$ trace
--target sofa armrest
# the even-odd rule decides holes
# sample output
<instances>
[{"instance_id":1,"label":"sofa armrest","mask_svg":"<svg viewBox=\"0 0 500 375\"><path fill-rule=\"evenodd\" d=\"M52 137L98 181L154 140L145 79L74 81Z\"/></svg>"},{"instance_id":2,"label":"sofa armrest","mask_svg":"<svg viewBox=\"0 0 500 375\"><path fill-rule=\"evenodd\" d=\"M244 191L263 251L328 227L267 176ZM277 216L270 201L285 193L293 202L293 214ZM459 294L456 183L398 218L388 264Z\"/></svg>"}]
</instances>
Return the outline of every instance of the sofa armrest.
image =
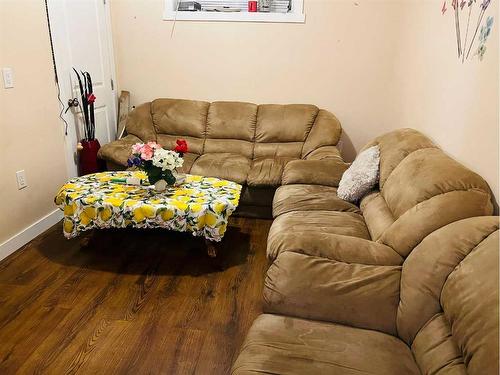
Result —
<instances>
[{"instance_id":1,"label":"sofa armrest","mask_svg":"<svg viewBox=\"0 0 500 375\"><path fill-rule=\"evenodd\" d=\"M290 162L285 166L282 177L282 185L299 184L324 185L327 186L337 187L344 172L350 166L339 158L331 158L333 159L315 160L295 160Z\"/></svg>"},{"instance_id":2,"label":"sofa armrest","mask_svg":"<svg viewBox=\"0 0 500 375\"><path fill-rule=\"evenodd\" d=\"M133 135L130 134L120 139L106 144L101 147L98 153L98 158L105 160L105 161L125 167L127 167L127 160L130 156L132 151L131 148L135 143L142 142L141 139Z\"/></svg>"},{"instance_id":3,"label":"sofa armrest","mask_svg":"<svg viewBox=\"0 0 500 375\"><path fill-rule=\"evenodd\" d=\"M266 276L264 290L264 312L292 316L301 318L333 322L361 328L376 330L396 335L396 318L399 301L399 294L401 271L401 266L376 266L344 263L333 260L291 252L286 252L279 255L269 268Z\"/></svg>"},{"instance_id":4,"label":"sofa armrest","mask_svg":"<svg viewBox=\"0 0 500 375\"><path fill-rule=\"evenodd\" d=\"M311 152L306 155L305 155L303 159L308 160L338 160L342 161L342 157L340 152L338 148L335 146L323 146L311 151Z\"/></svg>"}]
</instances>

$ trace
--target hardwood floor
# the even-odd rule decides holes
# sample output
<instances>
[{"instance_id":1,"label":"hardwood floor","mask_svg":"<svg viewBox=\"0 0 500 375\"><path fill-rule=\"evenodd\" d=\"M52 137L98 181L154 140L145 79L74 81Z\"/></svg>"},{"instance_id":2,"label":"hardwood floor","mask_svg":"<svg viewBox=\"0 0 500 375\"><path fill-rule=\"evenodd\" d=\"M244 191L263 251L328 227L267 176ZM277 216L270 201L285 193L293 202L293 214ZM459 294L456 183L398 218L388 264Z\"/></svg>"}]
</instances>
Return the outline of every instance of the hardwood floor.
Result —
<instances>
[{"instance_id":1,"label":"hardwood floor","mask_svg":"<svg viewBox=\"0 0 500 375\"><path fill-rule=\"evenodd\" d=\"M265 254L267 234L272 221L240 218L233 218L217 258L208 258L203 240L184 234L152 230L143 231L121 230L92 231L70 241L63 238L61 224L55 226L0 263L0 374L29 374L36 373L61 374L227 374L250 325L261 311L262 289L267 262Z\"/></svg>"}]
</instances>

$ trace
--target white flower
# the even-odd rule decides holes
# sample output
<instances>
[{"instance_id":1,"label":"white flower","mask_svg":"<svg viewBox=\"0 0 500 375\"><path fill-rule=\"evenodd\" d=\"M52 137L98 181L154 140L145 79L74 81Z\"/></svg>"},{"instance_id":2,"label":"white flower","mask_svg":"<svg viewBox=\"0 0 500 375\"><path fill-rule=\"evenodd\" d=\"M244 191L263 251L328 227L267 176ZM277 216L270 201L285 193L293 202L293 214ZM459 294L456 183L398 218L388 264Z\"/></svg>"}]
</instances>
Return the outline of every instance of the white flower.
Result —
<instances>
[{"instance_id":1,"label":"white flower","mask_svg":"<svg viewBox=\"0 0 500 375\"><path fill-rule=\"evenodd\" d=\"M161 168L163 171L168 170L173 170L183 165L183 159L177 153L173 151L160 148L155 150L152 160L152 164L157 167Z\"/></svg>"}]
</instances>

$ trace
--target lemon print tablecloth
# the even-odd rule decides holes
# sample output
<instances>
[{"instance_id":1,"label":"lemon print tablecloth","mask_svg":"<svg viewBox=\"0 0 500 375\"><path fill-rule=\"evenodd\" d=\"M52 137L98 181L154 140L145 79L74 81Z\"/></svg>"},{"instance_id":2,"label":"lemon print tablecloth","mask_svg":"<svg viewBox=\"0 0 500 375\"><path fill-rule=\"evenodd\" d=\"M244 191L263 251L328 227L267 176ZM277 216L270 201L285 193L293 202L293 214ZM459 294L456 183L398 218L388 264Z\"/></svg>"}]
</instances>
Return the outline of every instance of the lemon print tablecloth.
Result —
<instances>
[{"instance_id":1,"label":"lemon print tablecloth","mask_svg":"<svg viewBox=\"0 0 500 375\"><path fill-rule=\"evenodd\" d=\"M112 182L112 178L138 177L145 180L145 173L136 171L125 171L123 172L106 172L88 175L72 179L61 188L55 198L55 204L64 211L63 231L66 238L76 237L80 232L96 228L160 228L184 232L191 232L196 236L202 236L211 241L220 241L225 233L229 217L238 205L242 185L233 182L215 178L190 175L186 175L186 180L180 187L168 187L165 192L158 193L149 186L126 185Z\"/></svg>"}]
</instances>

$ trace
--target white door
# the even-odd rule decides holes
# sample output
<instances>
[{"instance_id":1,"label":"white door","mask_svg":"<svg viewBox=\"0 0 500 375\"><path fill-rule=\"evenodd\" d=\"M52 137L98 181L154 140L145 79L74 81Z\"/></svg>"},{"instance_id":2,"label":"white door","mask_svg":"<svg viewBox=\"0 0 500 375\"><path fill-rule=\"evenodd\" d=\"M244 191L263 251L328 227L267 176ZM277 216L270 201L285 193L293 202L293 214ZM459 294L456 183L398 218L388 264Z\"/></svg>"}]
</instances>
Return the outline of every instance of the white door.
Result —
<instances>
[{"instance_id":1,"label":"white door","mask_svg":"<svg viewBox=\"0 0 500 375\"><path fill-rule=\"evenodd\" d=\"M48 9L60 92L60 99L66 107L69 99L77 98L81 103L78 80L73 69L89 72L92 78L93 88L96 99L94 104L95 110L96 137L102 145L114 140L116 133L116 96L114 88L114 67L109 10L109 6L105 0L47 0ZM66 139L67 169L69 177L76 176L78 159L77 148L77 143L84 138L82 113L78 107L73 107L62 115L68 124Z\"/></svg>"}]
</instances>

